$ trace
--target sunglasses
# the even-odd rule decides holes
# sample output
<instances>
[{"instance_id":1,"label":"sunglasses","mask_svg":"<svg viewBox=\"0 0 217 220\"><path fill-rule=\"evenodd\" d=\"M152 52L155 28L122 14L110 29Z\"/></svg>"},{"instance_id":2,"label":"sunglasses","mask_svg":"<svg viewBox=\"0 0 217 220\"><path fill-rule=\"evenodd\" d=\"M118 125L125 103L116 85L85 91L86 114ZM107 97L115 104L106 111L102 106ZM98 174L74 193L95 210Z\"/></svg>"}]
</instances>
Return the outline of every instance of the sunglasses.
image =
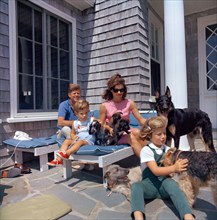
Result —
<instances>
[{"instance_id":1,"label":"sunglasses","mask_svg":"<svg viewBox=\"0 0 217 220\"><path fill-rule=\"evenodd\" d=\"M113 91L114 93L121 92L125 92L125 89L123 88L119 89L115 89L114 87Z\"/></svg>"}]
</instances>

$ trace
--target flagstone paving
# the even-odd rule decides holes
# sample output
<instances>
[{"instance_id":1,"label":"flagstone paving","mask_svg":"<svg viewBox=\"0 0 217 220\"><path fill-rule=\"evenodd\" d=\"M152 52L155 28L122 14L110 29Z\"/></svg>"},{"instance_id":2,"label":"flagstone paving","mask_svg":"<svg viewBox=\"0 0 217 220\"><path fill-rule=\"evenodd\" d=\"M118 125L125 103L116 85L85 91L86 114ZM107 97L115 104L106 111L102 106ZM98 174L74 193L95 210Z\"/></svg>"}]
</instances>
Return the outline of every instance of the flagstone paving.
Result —
<instances>
[{"instance_id":1,"label":"flagstone paving","mask_svg":"<svg viewBox=\"0 0 217 220\"><path fill-rule=\"evenodd\" d=\"M130 204L123 195L117 193L113 193L109 196L102 183L102 173L101 169L96 167L94 171L83 171L73 170L73 177L67 180L64 180L61 167L56 167L44 172L39 171L39 164L38 160L34 160L25 164L33 169L31 174L26 174L13 178L5 178L1 179L0 192L0 201L1 207L18 202L25 199L44 194L53 194L67 203L72 206L72 212L59 219L64 220L68 219L73 220L99 219L97 220L117 219L131 219L130 215L131 209ZM154 199L156 200L147 201L146 208L146 216L148 220L171 220L179 219L178 214L170 200L164 200ZM217 208L215 207L211 192L209 187L202 187L193 210L197 220L217 220ZM133 156L119 162L120 165L126 167L139 165L139 159Z\"/></svg>"}]
</instances>

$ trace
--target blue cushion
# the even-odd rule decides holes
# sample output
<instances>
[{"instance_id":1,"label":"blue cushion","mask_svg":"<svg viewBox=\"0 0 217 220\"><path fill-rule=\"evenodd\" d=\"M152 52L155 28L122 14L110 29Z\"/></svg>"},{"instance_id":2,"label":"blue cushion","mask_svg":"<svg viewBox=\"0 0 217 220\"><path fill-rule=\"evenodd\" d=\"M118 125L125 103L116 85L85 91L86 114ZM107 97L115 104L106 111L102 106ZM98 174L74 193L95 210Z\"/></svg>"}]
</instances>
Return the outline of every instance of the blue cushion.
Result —
<instances>
[{"instance_id":1,"label":"blue cushion","mask_svg":"<svg viewBox=\"0 0 217 220\"><path fill-rule=\"evenodd\" d=\"M5 140L2 142L11 146L22 148L32 148L45 146L49 145L54 144L56 143L57 137L56 135L52 135L54 136L48 137L34 138L30 140L25 140L9 139Z\"/></svg>"},{"instance_id":2,"label":"blue cushion","mask_svg":"<svg viewBox=\"0 0 217 220\"><path fill-rule=\"evenodd\" d=\"M85 145L80 148L75 154L82 155L92 155L99 156L107 154L112 153L117 150L121 149L125 147L129 147L129 145L125 144L121 145L113 145L107 146L91 145ZM61 146L63 142L66 139L62 138L56 140L59 146Z\"/></svg>"},{"instance_id":3,"label":"blue cushion","mask_svg":"<svg viewBox=\"0 0 217 220\"><path fill-rule=\"evenodd\" d=\"M130 113L130 127L136 128L134 127L139 127L140 125L137 120L133 115L134 114ZM141 114L143 118L148 118L152 117L157 116L157 113L152 111L149 112L143 113L141 113ZM91 115L96 118L98 119L100 114L99 115L99 110L95 110L91 112Z\"/></svg>"}]
</instances>

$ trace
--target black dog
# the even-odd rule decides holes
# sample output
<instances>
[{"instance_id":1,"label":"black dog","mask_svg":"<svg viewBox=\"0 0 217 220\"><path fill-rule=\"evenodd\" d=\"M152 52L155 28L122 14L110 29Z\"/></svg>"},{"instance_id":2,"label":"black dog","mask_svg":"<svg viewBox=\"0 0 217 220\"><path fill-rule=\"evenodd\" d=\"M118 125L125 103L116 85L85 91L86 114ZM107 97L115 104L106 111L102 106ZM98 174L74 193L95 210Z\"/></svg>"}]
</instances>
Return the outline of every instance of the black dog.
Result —
<instances>
[{"instance_id":1,"label":"black dog","mask_svg":"<svg viewBox=\"0 0 217 220\"><path fill-rule=\"evenodd\" d=\"M110 145L111 140L111 136L108 129L104 128L97 120L93 120L93 121L90 125L89 130L89 134L94 134L95 136L95 144L98 145L105 146Z\"/></svg>"},{"instance_id":2,"label":"black dog","mask_svg":"<svg viewBox=\"0 0 217 220\"><path fill-rule=\"evenodd\" d=\"M172 103L170 91L168 85L166 89L165 95L160 95L160 92L156 92L156 110L158 115L164 116L168 118L167 133L167 143L170 147L172 138L174 139L174 144L176 148L179 148L180 137L187 134L188 141L190 146L190 150L195 150L194 140L199 133L207 151L209 150L213 152L217 152L216 151L213 144L212 129L212 125L210 120L208 114L198 109L188 109L190 108L178 109L174 108L174 104Z\"/></svg>"},{"instance_id":3,"label":"black dog","mask_svg":"<svg viewBox=\"0 0 217 220\"><path fill-rule=\"evenodd\" d=\"M127 134L131 133L129 131L130 129L129 120L121 118L121 114L123 114L119 112L112 115L111 121L109 125L110 126L113 128L113 135L110 134L109 130L103 127L97 120L93 120L93 121L90 126L89 130L89 134L94 134L95 136L95 144L98 145L106 146L109 145L117 145L121 137L126 131Z\"/></svg>"},{"instance_id":4,"label":"black dog","mask_svg":"<svg viewBox=\"0 0 217 220\"><path fill-rule=\"evenodd\" d=\"M118 142L124 133L125 133L129 134L130 132L129 133L130 128L130 124L128 119L121 118L121 114L123 114L119 112L114 114L113 113L110 125L113 129L113 135L111 141L111 145L117 145L118 143Z\"/></svg>"}]
</instances>

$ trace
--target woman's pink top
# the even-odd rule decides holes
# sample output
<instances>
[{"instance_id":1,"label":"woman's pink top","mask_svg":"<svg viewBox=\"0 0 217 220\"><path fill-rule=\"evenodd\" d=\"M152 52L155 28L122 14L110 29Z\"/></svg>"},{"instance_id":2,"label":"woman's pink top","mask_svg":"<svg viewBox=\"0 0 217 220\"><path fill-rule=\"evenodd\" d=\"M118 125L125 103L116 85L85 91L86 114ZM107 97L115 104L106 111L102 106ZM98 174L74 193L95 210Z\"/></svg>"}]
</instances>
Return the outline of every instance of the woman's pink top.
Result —
<instances>
[{"instance_id":1,"label":"woman's pink top","mask_svg":"<svg viewBox=\"0 0 217 220\"><path fill-rule=\"evenodd\" d=\"M130 108L131 100L127 99L124 99L124 100L118 103L116 103L112 100L106 101L103 103L102 103L106 110L106 123L108 120L109 122L111 118L114 113L121 112L122 114L122 118L124 118L129 119L130 117L130 110L131 112Z\"/></svg>"},{"instance_id":2,"label":"woman's pink top","mask_svg":"<svg viewBox=\"0 0 217 220\"><path fill-rule=\"evenodd\" d=\"M128 119L129 121L130 117L130 112L131 112L130 108L131 100L129 99L124 99L122 102L116 103L112 100L106 101L103 103L101 104L105 107L106 111L106 123L109 123L111 118L113 114L118 112L122 112L122 118ZM126 134L124 134L118 142L118 144L125 144L127 143L128 135Z\"/></svg>"}]
</instances>

